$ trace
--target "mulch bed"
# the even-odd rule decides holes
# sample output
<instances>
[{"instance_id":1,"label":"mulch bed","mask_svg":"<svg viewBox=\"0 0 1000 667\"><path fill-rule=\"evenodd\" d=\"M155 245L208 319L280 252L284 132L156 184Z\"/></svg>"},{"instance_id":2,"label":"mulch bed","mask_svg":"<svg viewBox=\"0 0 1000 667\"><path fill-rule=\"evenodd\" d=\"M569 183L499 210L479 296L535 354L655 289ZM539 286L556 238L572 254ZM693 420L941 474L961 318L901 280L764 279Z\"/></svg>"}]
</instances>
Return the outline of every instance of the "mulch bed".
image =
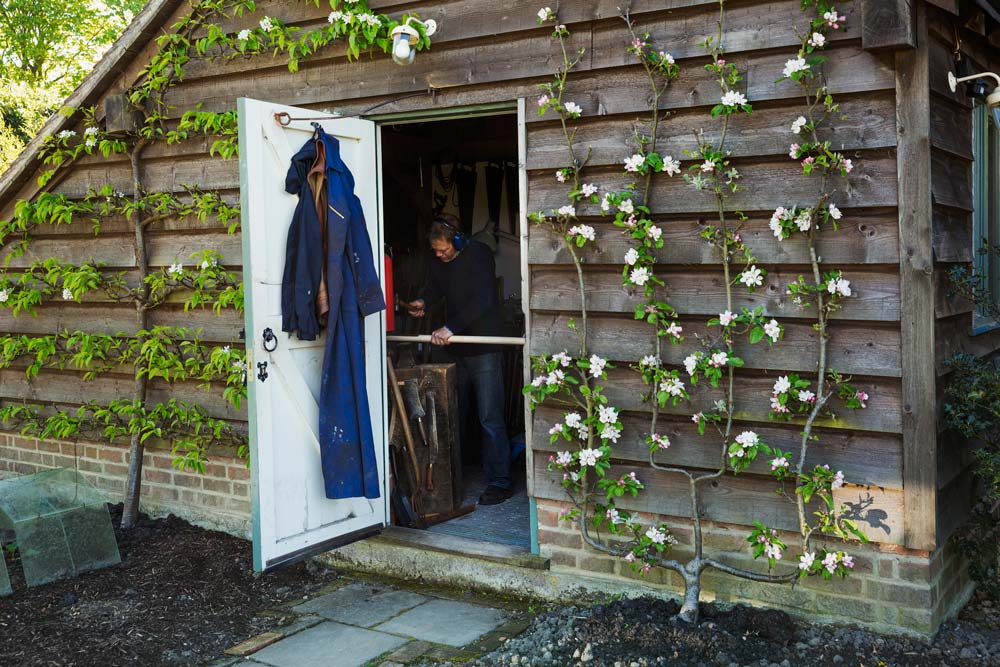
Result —
<instances>
[{"instance_id":1,"label":"mulch bed","mask_svg":"<svg viewBox=\"0 0 1000 667\"><path fill-rule=\"evenodd\" d=\"M322 588L337 579L336 572L301 563L260 575L253 573L251 544L246 540L199 528L173 516L155 521L143 516L130 532L118 531L121 505L111 511L123 563L119 565L35 588L26 588L17 558L6 557L15 594L0 598L0 665L96 667L133 666L153 667L201 664L222 655L225 649L276 625L280 619L266 612Z\"/></svg>"}]
</instances>

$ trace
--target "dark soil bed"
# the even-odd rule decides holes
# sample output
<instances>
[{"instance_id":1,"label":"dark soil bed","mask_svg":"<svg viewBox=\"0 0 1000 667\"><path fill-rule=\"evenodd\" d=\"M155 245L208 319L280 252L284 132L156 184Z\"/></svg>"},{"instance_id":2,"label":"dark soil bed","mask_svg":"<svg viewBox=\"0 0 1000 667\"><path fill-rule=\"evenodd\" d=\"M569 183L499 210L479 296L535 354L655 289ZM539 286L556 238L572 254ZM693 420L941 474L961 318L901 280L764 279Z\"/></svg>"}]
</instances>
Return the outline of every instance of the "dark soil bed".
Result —
<instances>
[{"instance_id":1,"label":"dark soil bed","mask_svg":"<svg viewBox=\"0 0 1000 667\"><path fill-rule=\"evenodd\" d=\"M196 527L176 517L154 520L142 517L135 528L125 533L117 530L121 507L111 509L122 560L120 565L34 588L26 588L17 559L7 556L14 594L0 599L0 666L145 667L196 665L223 655L224 650L277 624L278 617L262 613L318 589L336 579L336 573L301 563L258 576L253 573L251 544L245 540Z\"/></svg>"}]
</instances>

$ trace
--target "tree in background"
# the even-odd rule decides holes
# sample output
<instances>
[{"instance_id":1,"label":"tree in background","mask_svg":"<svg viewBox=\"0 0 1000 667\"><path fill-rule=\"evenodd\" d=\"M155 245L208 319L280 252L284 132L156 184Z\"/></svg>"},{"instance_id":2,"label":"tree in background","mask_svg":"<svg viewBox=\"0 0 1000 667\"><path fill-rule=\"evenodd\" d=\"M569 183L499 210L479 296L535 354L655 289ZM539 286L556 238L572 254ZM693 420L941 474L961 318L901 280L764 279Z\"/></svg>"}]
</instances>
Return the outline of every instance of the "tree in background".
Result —
<instances>
[{"instance_id":1,"label":"tree in background","mask_svg":"<svg viewBox=\"0 0 1000 667\"><path fill-rule=\"evenodd\" d=\"M144 4L145 0L47 0L0 0L0 171L5 170L59 105L80 83L92 66L118 37Z\"/></svg>"}]
</instances>

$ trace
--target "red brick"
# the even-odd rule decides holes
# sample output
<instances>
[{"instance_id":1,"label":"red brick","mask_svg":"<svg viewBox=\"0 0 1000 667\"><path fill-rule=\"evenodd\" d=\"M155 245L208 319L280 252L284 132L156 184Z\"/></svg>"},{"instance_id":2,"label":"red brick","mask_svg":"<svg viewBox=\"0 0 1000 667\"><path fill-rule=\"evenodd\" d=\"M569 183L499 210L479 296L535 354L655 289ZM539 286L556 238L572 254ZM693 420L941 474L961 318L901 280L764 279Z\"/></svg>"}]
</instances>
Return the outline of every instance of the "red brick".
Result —
<instances>
[{"instance_id":1,"label":"red brick","mask_svg":"<svg viewBox=\"0 0 1000 667\"><path fill-rule=\"evenodd\" d=\"M38 464L42 463L42 455L36 451L28 450L21 450L19 453L19 458L21 461Z\"/></svg>"},{"instance_id":2,"label":"red brick","mask_svg":"<svg viewBox=\"0 0 1000 667\"><path fill-rule=\"evenodd\" d=\"M205 475L210 477L219 478L226 478L226 466L218 463L210 463L205 465Z\"/></svg>"},{"instance_id":3,"label":"red brick","mask_svg":"<svg viewBox=\"0 0 1000 667\"><path fill-rule=\"evenodd\" d=\"M88 446L84 448L83 456L90 459L98 459L98 448L93 446Z\"/></svg>"},{"instance_id":4,"label":"red brick","mask_svg":"<svg viewBox=\"0 0 1000 667\"><path fill-rule=\"evenodd\" d=\"M172 461L172 457L166 456L154 456L154 463L155 467L162 469L173 469Z\"/></svg>"},{"instance_id":5,"label":"red brick","mask_svg":"<svg viewBox=\"0 0 1000 667\"><path fill-rule=\"evenodd\" d=\"M247 499L227 498L226 501L226 509L248 515L250 514L250 504Z\"/></svg>"},{"instance_id":6,"label":"red brick","mask_svg":"<svg viewBox=\"0 0 1000 667\"><path fill-rule=\"evenodd\" d=\"M74 443L66 443L64 442L59 445L61 453L65 455L73 456L77 455L79 448L79 453L83 453L83 447L78 445Z\"/></svg>"},{"instance_id":7,"label":"red brick","mask_svg":"<svg viewBox=\"0 0 1000 667\"><path fill-rule=\"evenodd\" d=\"M540 544L544 544L575 549L582 549L583 543L581 536L577 533L564 532L552 530L540 529L538 532L538 539Z\"/></svg>"},{"instance_id":8,"label":"red brick","mask_svg":"<svg viewBox=\"0 0 1000 667\"><path fill-rule=\"evenodd\" d=\"M71 468L75 468L77 464L77 460L73 457L62 455L52 456L52 463L54 467Z\"/></svg>"},{"instance_id":9,"label":"red brick","mask_svg":"<svg viewBox=\"0 0 1000 667\"><path fill-rule=\"evenodd\" d=\"M586 555L579 558L579 567L584 570L594 572L614 574L616 565L613 558L606 556L594 556Z\"/></svg>"},{"instance_id":10,"label":"red brick","mask_svg":"<svg viewBox=\"0 0 1000 667\"><path fill-rule=\"evenodd\" d=\"M39 441L35 444L38 450L52 453L60 453L60 448L59 444L54 442L48 441Z\"/></svg>"},{"instance_id":11,"label":"red brick","mask_svg":"<svg viewBox=\"0 0 1000 667\"><path fill-rule=\"evenodd\" d=\"M112 462L115 463L125 463L125 454L124 450L110 447L103 447L98 452L98 456L99 460Z\"/></svg>"},{"instance_id":12,"label":"red brick","mask_svg":"<svg viewBox=\"0 0 1000 667\"><path fill-rule=\"evenodd\" d=\"M202 488L202 478L196 474L186 474L178 473L174 475L174 484L178 486L189 488Z\"/></svg>"},{"instance_id":13,"label":"red brick","mask_svg":"<svg viewBox=\"0 0 1000 667\"><path fill-rule=\"evenodd\" d=\"M226 498L223 496L214 495L203 493L195 493L195 502L198 506L206 508L224 508L226 504Z\"/></svg>"},{"instance_id":14,"label":"red brick","mask_svg":"<svg viewBox=\"0 0 1000 667\"><path fill-rule=\"evenodd\" d=\"M570 552L558 551L552 551L549 555L552 564L576 568L577 564L577 555Z\"/></svg>"},{"instance_id":15,"label":"red brick","mask_svg":"<svg viewBox=\"0 0 1000 667\"><path fill-rule=\"evenodd\" d=\"M178 490L171 486L164 486L156 484L143 485L142 493L145 497L176 501L178 494Z\"/></svg>"},{"instance_id":16,"label":"red brick","mask_svg":"<svg viewBox=\"0 0 1000 667\"><path fill-rule=\"evenodd\" d=\"M235 480L250 480L250 470L243 465L232 465L226 467L227 473L227 478Z\"/></svg>"},{"instance_id":17,"label":"red brick","mask_svg":"<svg viewBox=\"0 0 1000 667\"><path fill-rule=\"evenodd\" d=\"M144 467L142 476L144 481L155 483L172 484L172 474L169 472L161 470L157 470L149 467Z\"/></svg>"},{"instance_id":18,"label":"red brick","mask_svg":"<svg viewBox=\"0 0 1000 667\"><path fill-rule=\"evenodd\" d=\"M209 478L203 478L203 488L207 491L224 494L228 495L232 493L232 486L229 481Z\"/></svg>"},{"instance_id":19,"label":"red brick","mask_svg":"<svg viewBox=\"0 0 1000 667\"><path fill-rule=\"evenodd\" d=\"M104 463L104 470L105 474L124 478L128 476L129 465L119 465L111 463Z\"/></svg>"},{"instance_id":20,"label":"red brick","mask_svg":"<svg viewBox=\"0 0 1000 667\"><path fill-rule=\"evenodd\" d=\"M237 497L244 498L248 496L249 492L249 485L242 483L238 482L234 482L232 489L233 489L232 494Z\"/></svg>"}]
</instances>

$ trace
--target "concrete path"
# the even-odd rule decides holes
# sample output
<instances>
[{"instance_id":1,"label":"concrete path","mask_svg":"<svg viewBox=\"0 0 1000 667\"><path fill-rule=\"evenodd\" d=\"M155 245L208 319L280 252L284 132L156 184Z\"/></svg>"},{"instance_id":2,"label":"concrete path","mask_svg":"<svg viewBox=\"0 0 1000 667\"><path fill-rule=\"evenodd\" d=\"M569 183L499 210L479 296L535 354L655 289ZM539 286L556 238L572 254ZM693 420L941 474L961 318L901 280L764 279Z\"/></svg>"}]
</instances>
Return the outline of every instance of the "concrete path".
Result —
<instances>
[{"instance_id":1,"label":"concrete path","mask_svg":"<svg viewBox=\"0 0 1000 667\"><path fill-rule=\"evenodd\" d=\"M442 659L471 657L493 648L502 638L518 634L529 623L526 616L510 610L446 598L436 593L419 593L379 583L353 581L337 589L293 607L288 612L294 617L291 623L248 640L226 651L235 657L214 663L212 667L250 666L289 667L399 667L423 657Z\"/></svg>"}]
</instances>

